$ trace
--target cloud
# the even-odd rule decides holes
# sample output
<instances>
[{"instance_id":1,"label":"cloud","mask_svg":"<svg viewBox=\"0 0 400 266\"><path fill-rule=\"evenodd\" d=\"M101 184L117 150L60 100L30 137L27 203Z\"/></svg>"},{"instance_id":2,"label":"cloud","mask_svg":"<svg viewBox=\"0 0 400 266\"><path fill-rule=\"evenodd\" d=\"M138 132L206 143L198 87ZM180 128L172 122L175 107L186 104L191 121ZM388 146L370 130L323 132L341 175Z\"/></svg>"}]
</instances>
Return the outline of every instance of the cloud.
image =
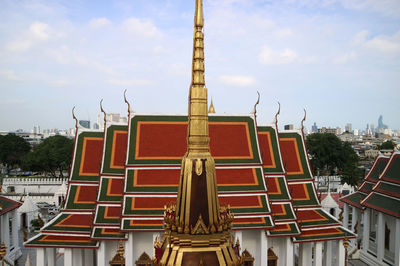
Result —
<instances>
[{"instance_id":1,"label":"cloud","mask_svg":"<svg viewBox=\"0 0 400 266\"><path fill-rule=\"evenodd\" d=\"M33 43L27 40L20 40L18 41L14 41L10 42L5 45L5 49L12 52L23 52L29 50Z\"/></svg>"},{"instance_id":2,"label":"cloud","mask_svg":"<svg viewBox=\"0 0 400 266\"><path fill-rule=\"evenodd\" d=\"M334 58L333 62L336 64L343 64L347 63L356 58L356 53L352 51L352 52L344 54L335 58Z\"/></svg>"},{"instance_id":3,"label":"cloud","mask_svg":"<svg viewBox=\"0 0 400 266\"><path fill-rule=\"evenodd\" d=\"M111 25L111 21L109 19L102 17L104 18L95 18L89 21L89 26L92 28L99 28L104 27L110 25Z\"/></svg>"},{"instance_id":4,"label":"cloud","mask_svg":"<svg viewBox=\"0 0 400 266\"><path fill-rule=\"evenodd\" d=\"M269 65L276 65L291 64L296 62L298 58L298 57L297 53L293 50L286 48L283 50L273 50L267 46L264 46L259 54L259 60L262 64Z\"/></svg>"},{"instance_id":5,"label":"cloud","mask_svg":"<svg viewBox=\"0 0 400 266\"><path fill-rule=\"evenodd\" d=\"M352 45L360 47L378 52L382 54L389 55L400 55L400 31L398 31L392 35L381 35L368 39L369 32L365 30L357 33L352 40Z\"/></svg>"},{"instance_id":6,"label":"cloud","mask_svg":"<svg viewBox=\"0 0 400 266\"><path fill-rule=\"evenodd\" d=\"M144 20L132 17L126 20L122 23L122 28L126 31L131 34L137 35L145 37L157 37L161 34L158 28L149 20Z\"/></svg>"},{"instance_id":7,"label":"cloud","mask_svg":"<svg viewBox=\"0 0 400 266\"><path fill-rule=\"evenodd\" d=\"M33 37L35 39L39 41L47 41L49 38L49 34L50 28L48 24L40 22L35 22L30 25L29 30Z\"/></svg>"},{"instance_id":8,"label":"cloud","mask_svg":"<svg viewBox=\"0 0 400 266\"><path fill-rule=\"evenodd\" d=\"M243 87L250 86L256 83L254 78L250 76L232 75L223 75L219 77L219 80L223 83L227 85L234 86Z\"/></svg>"},{"instance_id":9,"label":"cloud","mask_svg":"<svg viewBox=\"0 0 400 266\"><path fill-rule=\"evenodd\" d=\"M5 79L14 81L18 81L22 80L15 72L14 70L4 69L6 70L0 70L0 76L4 77Z\"/></svg>"}]
</instances>

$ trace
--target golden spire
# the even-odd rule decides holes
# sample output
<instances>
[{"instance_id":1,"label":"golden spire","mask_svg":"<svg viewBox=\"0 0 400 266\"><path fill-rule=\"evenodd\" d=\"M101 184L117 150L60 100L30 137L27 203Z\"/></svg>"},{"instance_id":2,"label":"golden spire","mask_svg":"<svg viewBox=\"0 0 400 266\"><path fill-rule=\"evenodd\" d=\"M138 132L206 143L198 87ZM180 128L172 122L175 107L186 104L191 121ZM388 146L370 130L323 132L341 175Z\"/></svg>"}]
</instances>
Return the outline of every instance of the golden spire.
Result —
<instances>
[{"instance_id":1,"label":"golden spire","mask_svg":"<svg viewBox=\"0 0 400 266\"><path fill-rule=\"evenodd\" d=\"M211 97L211 102L208 113L216 113L215 110L213 103L213 101Z\"/></svg>"},{"instance_id":2,"label":"golden spire","mask_svg":"<svg viewBox=\"0 0 400 266\"><path fill-rule=\"evenodd\" d=\"M228 257L218 256L219 265L238 265L239 261L234 252L230 240L230 233L233 217L230 211L230 207L220 207L218 197L215 162L210 153L208 119L208 92L205 86L204 69L204 38L203 29L204 21L202 0L196 0L196 6L194 24L194 36L192 66L192 79L189 92L188 115L187 151L182 160L179 185L176 205L172 204L165 206L164 218L166 233L169 245L165 247L162 257L155 259L160 261L160 265L185 265L185 257L177 254L190 253L187 257L194 262L215 265L215 261L210 264L210 259L202 256L196 257L190 257L197 254L201 255L201 248L213 246L215 253L222 254Z\"/></svg>"}]
</instances>

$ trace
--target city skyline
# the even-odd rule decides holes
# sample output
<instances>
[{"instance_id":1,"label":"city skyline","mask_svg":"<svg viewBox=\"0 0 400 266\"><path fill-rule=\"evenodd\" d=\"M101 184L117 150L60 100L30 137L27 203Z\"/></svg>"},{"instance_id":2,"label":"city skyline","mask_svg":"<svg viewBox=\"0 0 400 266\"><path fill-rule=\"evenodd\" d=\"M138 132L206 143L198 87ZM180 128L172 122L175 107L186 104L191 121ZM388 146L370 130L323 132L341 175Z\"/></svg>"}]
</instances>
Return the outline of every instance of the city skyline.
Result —
<instances>
[{"instance_id":1,"label":"city skyline","mask_svg":"<svg viewBox=\"0 0 400 266\"><path fill-rule=\"evenodd\" d=\"M291 123L297 129L303 116L303 108L307 109L307 129L315 122L320 126L344 127L347 123L353 123L353 128L364 129L368 123L377 125L379 115L383 115L385 124L394 129L400 129L397 104L400 99L400 74L400 5L398 1L328 1L290 0L277 2L233 0L205 1L206 17L206 83L217 113L250 113L257 99L257 90L262 94L257 114L258 124L271 123L278 108L277 101L281 102L280 127ZM126 114L126 106L123 100L123 90L127 89L127 95L134 110L140 113L187 113L187 104L182 100L190 83L190 50L192 39L192 2L179 0L163 1L122 1L104 2L60 1L56 3L44 1L2 1L0 13L3 20L0 30L0 89L2 93L0 108L0 130L32 129L35 124L45 128L69 128L74 126L70 111L75 105L78 119L96 121L101 98L106 112Z\"/></svg>"}]
</instances>

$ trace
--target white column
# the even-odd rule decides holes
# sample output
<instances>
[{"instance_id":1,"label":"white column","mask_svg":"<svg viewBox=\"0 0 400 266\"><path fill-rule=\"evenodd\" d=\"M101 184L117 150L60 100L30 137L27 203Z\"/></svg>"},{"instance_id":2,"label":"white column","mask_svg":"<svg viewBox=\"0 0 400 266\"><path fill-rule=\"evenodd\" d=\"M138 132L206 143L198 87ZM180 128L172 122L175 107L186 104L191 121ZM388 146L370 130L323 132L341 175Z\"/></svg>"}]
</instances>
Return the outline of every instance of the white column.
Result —
<instances>
[{"instance_id":1,"label":"white column","mask_svg":"<svg viewBox=\"0 0 400 266\"><path fill-rule=\"evenodd\" d=\"M48 266L56 266L56 248L47 248L46 250L47 260Z\"/></svg>"},{"instance_id":2,"label":"white column","mask_svg":"<svg viewBox=\"0 0 400 266\"><path fill-rule=\"evenodd\" d=\"M286 246L285 244L285 249L286 255L285 253L286 261L286 266L293 266L294 264L294 246L292 241L290 237L286 237L288 238L285 238ZM283 259L282 257L281 259Z\"/></svg>"},{"instance_id":3,"label":"white column","mask_svg":"<svg viewBox=\"0 0 400 266\"><path fill-rule=\"evenodd\" d=\"M45 265L46 262L45 257L45 249L43 248L37 248L36 251L36 265ZM64 264L67 265L69 264Z\"/></svg>"},{"instance_id":4,"label":"white column","mask_svg":"<svg viewBox=\"0 0 400 266\"><path fill-rule=\"evenodd\" d=\"M17 209L16 209L11 213L13 213L12 218L13 219L12 223L12 227L13 245L16 247L20 246L19 245L18 228L18 216Z\"/></svg>"},{"instance_id":5,"label":"white column","mask_svg":"<svg viewBox=\"0 0 400 266\"><path fill-rule=\"evenodd\" d=\"M324 247L324 266L331 266L333 264L332 249L332 241L326 241Z\"/></svg>"},{"instance_id":6,"label":"white column","mask_svg":"<svg viewBox=\"0 0 400 266\"><path fill-rule=\"evenodd\" d=\"M82 265L89 266L94 266L94 253L93 249L85 249L84 252L84 264Z\"/></svg>"},{"instance_id":7,"label":"white column","mask_svg":"<svg viewBox=\"0 0 400 266\"><path fill-rule=\"evenodd\" d=\"M395 264L393 265L400 265L400 240L400 220L398 217L396 220L395 237L396 241L395 242L395 251L397 250L399 252L395 252L395 259L394 258Z\"/></svg>"},{"instance_id":8,"label":"white column","mask_svg":"<svg viewBox=\"0 0 400 266\"><path fill-rule=\"evenodd\" d=\"M314 245L314 255L313 266L322 266L322 246L323 242L315 242Z\"/></svg>"},{"instance_id":9,"label":"white column","mask_svg":"<svg viewBox=\"0 0 400 266\"><path fill-rule=\"evenodd\" d=\"M299 266L308 266L312 265L312 243L300 243L299 248Z\"/></svg>"},{"instance_id":10,"label":"white column","mask_svg":"<svg viewBox=\"0 0 400 266\"><path fill-rule=\"evenodd\" d=\"M369 208L366 208L363 215L363 246L362 248L366 253L369 248L369 242L370 224L370 218L371 212Z\"/></svg>"},{"instance_id":11,"label":"white column","mask_svg":"<svg viewBox=\"0 0 400 266\"><path fill-rule=\"evenodd\" d=\"M128 239L125 243L125 263L126 266L134 266L135 264L133 251L133 247L134 233L129 233L128 235Z\"/></svg>"},{"instance_id":12,"label":"white column","mask_svg":"<svg viewBox=\"0 0 400 266\"><path fill-rule=\"evenodd\" d=\"M9 217L9 212L2 216L3 220L3 228L4 232L2 240L4 243L7 249L7 253L10 252L10 234Z\"/></svg>"},{"instance_id":13,"label":"white column","mask_svg":"<svg viewBox=\"0 0 400 266\"><path fill-rule=\"evenodd\" d=\"M74 266L73 261L73 252L71 248L65 248L64 251L64 265L67 266L67 265L70 266ZM39 265L43 265L41 264L36 264ZM76 266L78 266L77 264Z\"/></svg>"},{"instance_id":14,"label":"white column","mask_svg":"<svg viewBox=\"0 0 400 266\"><path fill-rule=\"evenodd\" d=\"M344 203L343 209L344 207L343 223L342 222L343 227L347 228L346 229L348 228L349 212L349 208L348 204Z\"/></svg>"},{"instance_id":15,"label":"white column","mask_svg":"<svg viewBox=\"0 0 400 266\"><path fill-rule=\"evenodd\" d=\"M378 212L378 220L376 234L377 255L377 259L380 263L381 262L383 261L384 253L384 249L385 229L385 224L384 217L382 212Z\"/></svg>"},{"instance_id":16,"label":"white column","mask_svg":"<svg viewBox=\"0 0 400 266\"><path fill-rule=\"evenodd\" d=\"M97 249L97 266L107 266L106 255L106 242L104 241L100 241L99 249Z\"/></svg>"},{"instance_id":17,"label":"white column","mask_svg":"<svg viewBox=\"0 0 400 266\"><path fill-rule=\"evenodd\" d=\"M268 264L268 242L266 234L267 233L263 230L261 230L260 233L260 252L261 266L267 266Z\"/></svg>"},{"instance_id":18,"label":"white column","mask_svg":"<svg viewBox=\"0 0 400 266\"><path fill-rule=\"evenodd\" d=\"M345 264L345 249L343 244L343 240L338 240L337 243L337 256L336 265L339 266L344 266Z\"/></svg>"},{"instance_id":19,"label":"white column","mask_svg":"<svg viewBox=\"0 0 400 266\"><path fill-rule=\"evenodd\" d=\"M81 265L85 265L83 264L84 258L84 250L82 249L74 249L72 250L73 258L73 265L77 265L75 266Z\"/></svg>"},{"instance_id":20,"label":"white column","mask_svg":"<svg viewBox=\"0 0 400 266\"><path fill-rule=\"evenodd\" d=\"M354 233L356 222L357 224L358 216L357 208L353 206L352 209L352 220L351 229Z\"/></svg>"}]
</instances>

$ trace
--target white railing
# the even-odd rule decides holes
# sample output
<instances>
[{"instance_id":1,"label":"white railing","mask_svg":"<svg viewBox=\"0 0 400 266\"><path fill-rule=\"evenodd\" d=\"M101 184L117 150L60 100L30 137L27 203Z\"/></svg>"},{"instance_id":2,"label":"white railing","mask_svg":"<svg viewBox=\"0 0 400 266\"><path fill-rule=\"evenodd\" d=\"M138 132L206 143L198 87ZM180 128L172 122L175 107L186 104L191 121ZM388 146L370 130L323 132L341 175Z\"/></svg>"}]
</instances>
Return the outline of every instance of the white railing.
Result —
<instances>
[{"instance_id":1,"label":"white railing","mask_svg":"<svg viewBox=\"0 0 400 266\"><path fill-rule=\"evenodd\" d=\"M3 181L3 186L23 185L60 185L64 182L67 183L68 179L69 178L31 178L27 177L29 178L4 178Z\"/></svg>"}]
</instances>

